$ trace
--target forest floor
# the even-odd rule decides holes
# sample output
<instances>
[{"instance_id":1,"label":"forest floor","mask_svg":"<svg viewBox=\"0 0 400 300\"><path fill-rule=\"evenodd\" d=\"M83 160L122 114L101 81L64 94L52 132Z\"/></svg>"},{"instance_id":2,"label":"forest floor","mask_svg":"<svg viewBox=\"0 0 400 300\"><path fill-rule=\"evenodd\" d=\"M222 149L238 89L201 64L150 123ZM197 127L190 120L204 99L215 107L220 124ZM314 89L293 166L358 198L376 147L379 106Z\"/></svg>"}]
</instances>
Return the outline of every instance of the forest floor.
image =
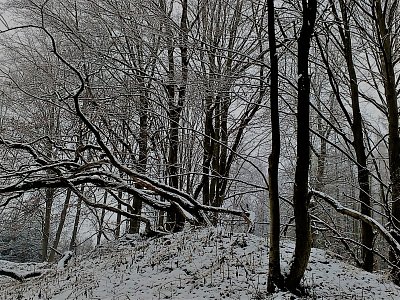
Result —
<instances>
[{"instance_id":1,"label":"forest floor","mask_svg":"<svg viewBox=\"0 0 400 300\"><path fill-rule=\"evenodd\" d=\"M299 299L290 293L282 292L267 296L266 287L268 264L268 247L266 239L248 234L233 234L217 229L209 229L191 230L155 239L143 239L133 236L126 237L117 242L110 242L85 255L73 257L65 269L56 265L32 264L13 264L0 260L0 268L18 270L20 273L43 269L48 270L40 277L28 279L21 282L0 276L0 299L139 299L261 299ZM370 274L333 257L327 252L317 249L313 249L308 269L303 283L309 295L306 299L400 299L400 288L394 285L382 274ZM293 243L284 240L281 248L283 269L287 270L293 249Z\"/></svg>"}]
</instances>

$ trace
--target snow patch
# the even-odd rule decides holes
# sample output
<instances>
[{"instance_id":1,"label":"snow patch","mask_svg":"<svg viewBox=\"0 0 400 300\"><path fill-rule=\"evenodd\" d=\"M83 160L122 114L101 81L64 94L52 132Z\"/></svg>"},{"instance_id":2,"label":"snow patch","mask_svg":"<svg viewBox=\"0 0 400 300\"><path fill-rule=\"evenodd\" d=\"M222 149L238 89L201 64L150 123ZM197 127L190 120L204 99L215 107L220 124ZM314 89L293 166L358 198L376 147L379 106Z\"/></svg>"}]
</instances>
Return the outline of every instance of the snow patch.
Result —
<instances>
[{"instance_id":1,"label":"snow patch","mask_svg":"<svg viewBox=\"0 0 400 300\"><path fill-rule=\"evenodd\" d=\"M78 256L63 269L20 283L7 278L1 279L0 299L186 299L298 299L288 292L282 292L271 295L266 294L268 262L268 240L247 233L229 233L217 227L198 230L190 230L153 239L144 239L138 236L133 236L117 242L110 242L83 256ZM307 271L303 283L314 299L399 299L400 289L381 275L368 273L336 259L326 252L318 249L313 249ZM287 269L294 249L293 243L285 240L281 246L282 269Z\"/></svg>"}]
</instances>

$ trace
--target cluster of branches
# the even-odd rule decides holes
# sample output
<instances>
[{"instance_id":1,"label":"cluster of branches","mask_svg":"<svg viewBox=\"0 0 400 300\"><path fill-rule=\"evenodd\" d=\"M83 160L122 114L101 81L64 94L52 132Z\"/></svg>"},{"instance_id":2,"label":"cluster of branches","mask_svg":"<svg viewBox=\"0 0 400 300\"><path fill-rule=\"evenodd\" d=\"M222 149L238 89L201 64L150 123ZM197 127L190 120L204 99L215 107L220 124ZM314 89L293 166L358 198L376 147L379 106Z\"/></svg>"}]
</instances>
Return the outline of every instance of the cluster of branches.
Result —
<instances>
[{"instance_id":1,"label":"cluster of branches","mask_svg":"<svg viewBox=\"0 0 400 300\"><path fill-rule=\"evenodd\" d=\"M265 89L262 60L262 40L265 33L261 30L265 9L264 5L242 1L206 4L194 11L186 0L179 4L167 1L135 3L128 1L68 1L62 4L55 1L8 2L4 7L21 18L18 25L7 24L7 18L3 19L3 107L0 144L4 158L1 163L3 173L1 186L3 215L17 202L26 201L26 194L44 190L42 259L54 259L68 212L73 204L71 194L77 197L75 221L69 249L76 246L82 203L93 209L100 227L105 226L106 210L116 217L115 235L119 236L123 219L129 220L129 233L139 232L141 223L149 235L182 230L185 221L195 224L216 223L219 215L227 213L243 217L249 223L248 213L241 209L223 208L224 198L235 197L233 186L247 183L236 174L230 175L237 162L251 166L264 177L256 163L249 157L258 141L246 145L247 149L240 149L243 138L260 107ZM48 254L54 206L60 201L59 190L66 192L52 249ZM159 219L157 224L143 212L158 211ZM265 186L256 183L249 186L258 193L265 191ZM246 31L248 40L239 39L240 31ZM255 14L260 16L260 21L245 19ZM203 199L202 204L198 199L201 194Z\"/></svg>"},{"instance_id":2,"label":"cluster of branches","mask_svg":"<svg viewBox=\"0 0 400 300\"><path fill-rule=\"evenodd\" d=\"M76 247L82 203L92 209L98 220L98 242L105 236L106 214L115 222L114 235L120 236L122 223L128 219L128 233L139 232L142 223L150 235L182 230L186 221L196 224L216 224L224 213L240 216L250 223L249 213L239 207L244 198L252 206L258 197L269 198L270 243L269 292L277 287L297 291L307 266L315 232L311 225L314 221L334 233L350 252L349 242L362 249L361 259L351 252L365 270L374 271L375 231L379 232L390 246L390 257L382 255L392 267L395 281L399 282L400 174L400 150L397 94L398 4L396 0L346 1L342 0L262 1L247 0L211 1L83 1L22 0L8 2L4 8L19 18L16 24L8 24L6 16L2 20L2 88L0 133L1 161L0 206L5 213L16 202L27 202L27 194L43 190L43 227L42 258L53 260L74 193L77 199L75 220L69 249ZM284 213L290 214L285 221L294 220L296 244L293 261L288 275L281 273L279 243ZM343 237L326 203L338 212L360 221L361 237ZM52 247L49 246L52 217L60 189L66 193ZM342 196L338 189L350 200L351 207L344 207L331 195ZM337 183L341 176L348 176L353 182ZM158 222L148 216L149 211L157 211ZM294 187L290 192L282 188L282 182ZM324 202L310 203L311 195ZM325 220L316 214L321 211L326 212ZM291 206L282 207L282 199ZM268 177L263 171L268 165Z\"/></svg>"}]
</instances>

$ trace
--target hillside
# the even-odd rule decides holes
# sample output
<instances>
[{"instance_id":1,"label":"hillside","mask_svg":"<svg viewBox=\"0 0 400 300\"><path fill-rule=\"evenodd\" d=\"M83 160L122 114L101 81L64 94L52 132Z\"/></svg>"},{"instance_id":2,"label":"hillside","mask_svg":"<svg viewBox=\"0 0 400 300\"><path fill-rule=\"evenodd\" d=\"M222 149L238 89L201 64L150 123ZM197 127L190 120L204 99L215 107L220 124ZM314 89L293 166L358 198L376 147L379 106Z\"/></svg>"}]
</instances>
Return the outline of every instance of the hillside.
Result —
<instances>
[{"instance_id":1,"label":"hillside","mask_svg":"<svg viewBox=\"0 0 400 300\"><path fill-rule=\"evenodd\" d=\"M268 246L265 239L252 235L227 233L217 229L203 229L184 232L150 240L144 240L134 236L129 236L117 242L109 243L83 256L73 258L66 268L37 264L11 264L0 260L0 268L19 269L21 273L35 269L47 269L46 273L42 277L27 279L23 283L4 277L0 277L0 299L296 299L292 294L282 293L266 296L267 261ZM327 253L318 249L313 249L309 267L304 282L312 299L400 299L400 288L394 285L381 275L367 273L332 257ZM286 268L294 245L287 241L282 244L283 267Z\"/></svg>"}]
</instances>

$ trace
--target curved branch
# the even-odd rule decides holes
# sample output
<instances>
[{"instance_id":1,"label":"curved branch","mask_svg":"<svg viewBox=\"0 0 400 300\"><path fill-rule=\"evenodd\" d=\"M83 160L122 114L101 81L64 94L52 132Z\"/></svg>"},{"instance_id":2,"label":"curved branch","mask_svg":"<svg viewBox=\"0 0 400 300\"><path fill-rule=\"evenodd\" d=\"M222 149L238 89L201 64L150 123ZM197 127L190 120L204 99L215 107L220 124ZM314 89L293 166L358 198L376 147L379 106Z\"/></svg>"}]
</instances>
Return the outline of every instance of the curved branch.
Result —
<instances>
[{"instance_id":1,"label":"curved branch","mask_svg":"<svg viewBox=\"0 0 400 300\"><path fill-rule=\"evenodd\" d=\"M357 211L343 206L340 202L328 195L322 192L314 190L311 190L309 194L311 196L315 196L323 200L327 203L338 212L342 214L346 215L366 223L381 233L384 238L396 253L400 256L400 244L386 228L376 220Z\"/></svg>"}]
</instances>

